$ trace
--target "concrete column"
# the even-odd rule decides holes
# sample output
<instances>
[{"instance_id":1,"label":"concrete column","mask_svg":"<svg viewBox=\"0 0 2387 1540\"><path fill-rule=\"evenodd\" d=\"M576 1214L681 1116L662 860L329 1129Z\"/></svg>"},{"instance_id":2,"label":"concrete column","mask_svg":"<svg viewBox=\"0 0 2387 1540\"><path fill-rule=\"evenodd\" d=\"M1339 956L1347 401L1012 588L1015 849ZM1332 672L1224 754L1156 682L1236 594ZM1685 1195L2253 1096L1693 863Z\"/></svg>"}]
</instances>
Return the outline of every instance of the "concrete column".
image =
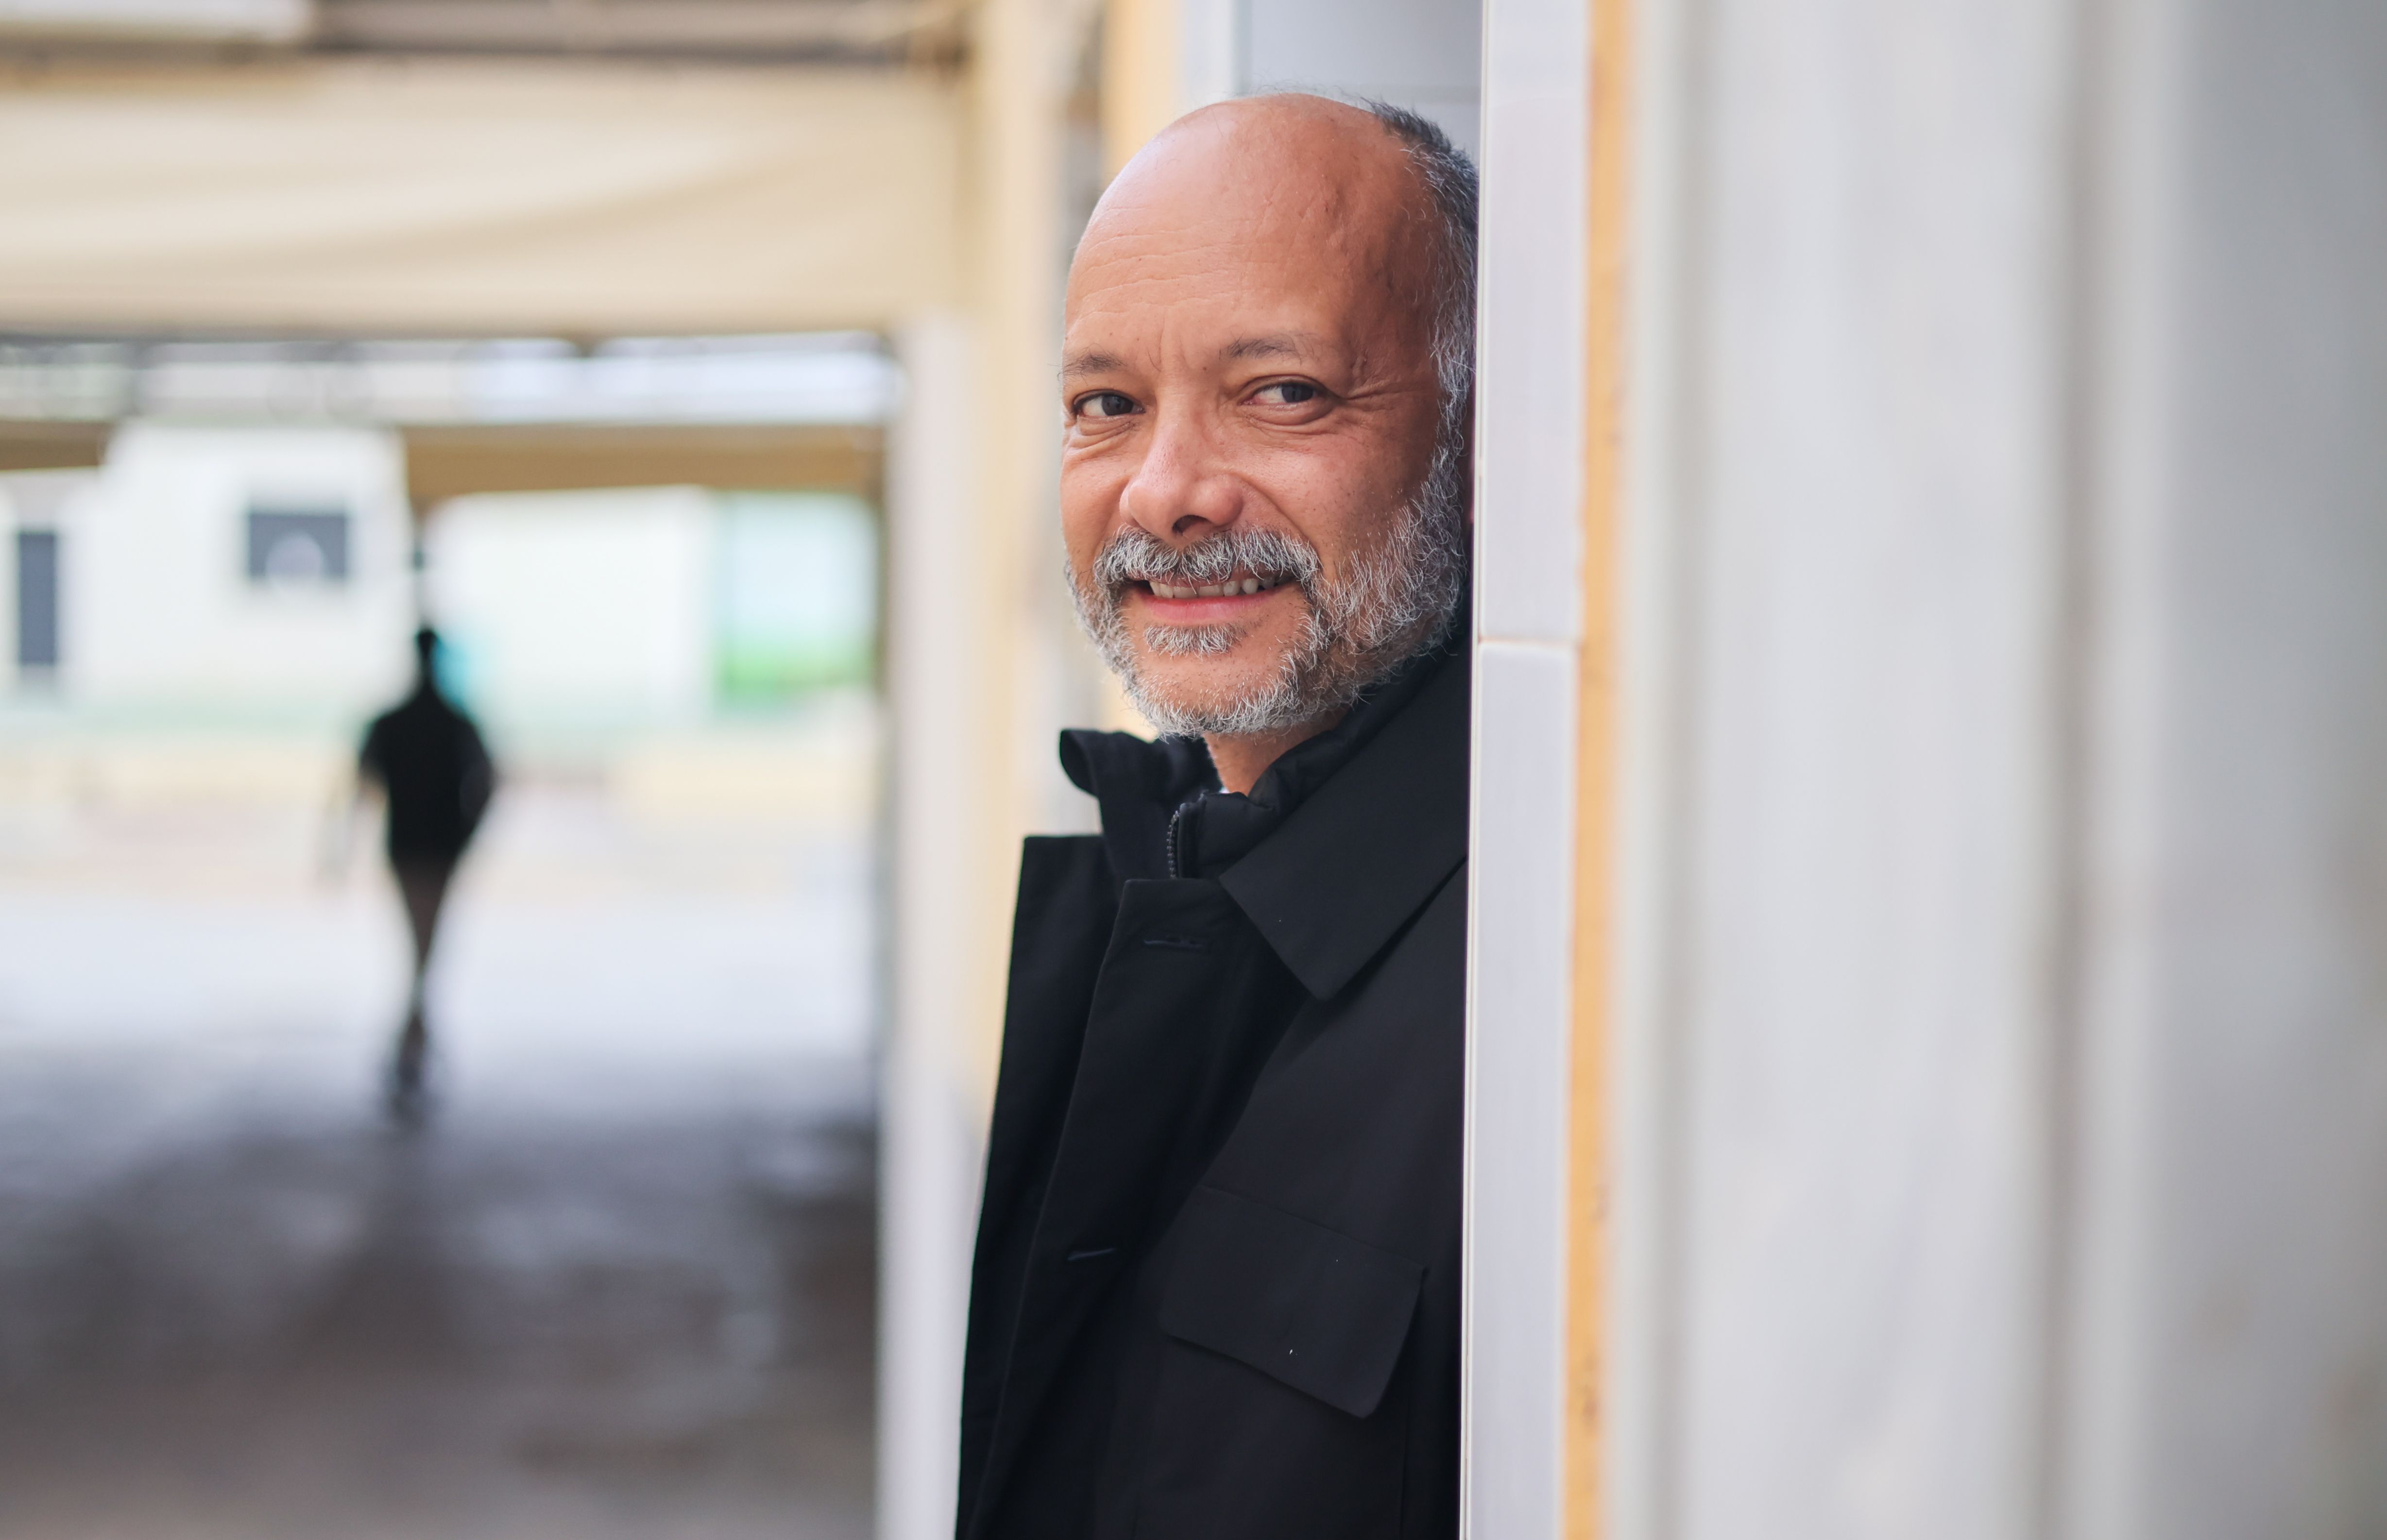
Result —
<instances>
[{"instance_id":1,"label":"concrete column","mask_svg":"<svg viewBox=\"0 0 2387 1540\"><path fill-rule=\"evenodd\" d=\"M2078 562L2080 746L2068 1205L2055 1488L2063 1535L2126 1540L2304 1539L2387 1534L2387 8L2313 0L2145 0L2110 6L2088 66L2098 84L2083 253L2085 386Z\"/></svg>"},{"instance_id":2,"label":"concrete column","mask_svg":"<svg viewBox=\"0 0 2387 1540\"><path fill-rule=\"evenodd\" d=\"M1578 726L1586 657L1585 488L1589 65L1588 7L1577 0L1496 0L1486 16L1476 436L1475 738L1470 877L1470 1021L1464 1344L1464 1520L1470 1537L1555 1537L1563 1521L1569 1366L1570 1148Z\"/></svg>"},{"instance_id":3,"label":"concrete column","mask_svg":"<svg viewBox=\"0 0 2387 1540\"><path fill-rule=\"evenodd\" d=\"M986 987L970 965L977 940L992 923L978 888L965 879L990 839L971 780L986 751L971 704L974 618L981 606L971 530L977 397L974 331L966 315L948 312L916 319L897 339L907 384L903 411L890 439L887 516L890 604L888 692L891 719L889 1028L881 1057L878 1532L884 1540L948 1540L954 1528L961 1367L985 1110Z\"/></svg>"},{"instance_id":4,"label":"concrete column","mask_svg":"<svg viewBox=\"0 0 2387 1540\"><path fill-rule=\"evenodd\" d=\"M1618 1111L1610 1534L1636 1540L1846 1535L2178 1540L2387 1534L2387 11L2319 0L1639 0L1625 543Z\"/></svg>"}]
</instances>

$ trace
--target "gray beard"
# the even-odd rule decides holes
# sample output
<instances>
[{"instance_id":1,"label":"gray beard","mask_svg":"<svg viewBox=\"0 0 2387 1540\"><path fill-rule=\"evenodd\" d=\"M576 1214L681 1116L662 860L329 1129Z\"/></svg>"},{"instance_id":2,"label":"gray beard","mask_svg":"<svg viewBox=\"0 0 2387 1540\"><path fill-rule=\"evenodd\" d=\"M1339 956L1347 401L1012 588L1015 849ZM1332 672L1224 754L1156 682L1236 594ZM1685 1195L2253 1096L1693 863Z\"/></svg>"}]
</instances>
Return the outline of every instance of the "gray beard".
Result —
<instances>
[{"instance_id":1,"label":"gray beard","mask_svg":"<svg viewBox=\"0 0 2387 1540\"><path fill-rule=\"evenodd\" d=\"M1275 530L1231 526L1185 548L1173 548L1132 525L1112 537L1096 557L1087 581L1067 574L1080 624L1139 711L1164 736L1244 737L1285 731L1345 707L1411 659L1442 644L1465 595L1467 577L1465 459L1455 434L1446 434L1421 486L1398 510L1377 544L1355 556L1346 574L1330 580L1314 548ZM1216 586L1238 570L1297 587L1307 606L1299 635L1266 679L1238 697L1197 706L1170 699L1141 671L1124 615L1123 598L1129 583L1156 580L1176 585ZM1230 651L1244 635L1235 625L1149 625L1143 636L1152 654L1213 658Z\"/></svg>"}]
</instances>

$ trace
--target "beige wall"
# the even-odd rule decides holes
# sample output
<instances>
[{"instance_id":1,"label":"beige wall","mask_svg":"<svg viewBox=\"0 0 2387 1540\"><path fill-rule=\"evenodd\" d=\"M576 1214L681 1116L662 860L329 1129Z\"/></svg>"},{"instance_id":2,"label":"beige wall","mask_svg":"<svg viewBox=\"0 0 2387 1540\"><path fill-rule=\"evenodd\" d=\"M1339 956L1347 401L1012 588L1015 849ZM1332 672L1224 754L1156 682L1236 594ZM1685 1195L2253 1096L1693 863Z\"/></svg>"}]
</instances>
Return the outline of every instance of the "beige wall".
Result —
<instances>
[{"instance_id":1,"label":"beige wall","mask_svg":"<svg viewBox=\"0 0 2387 1540\"><path fill-rule=\"evenodd\" d=\"M1181 0L1107 0L1104 11L1101 120L1105 170L1113 173L1160 129L1187 109L1181 83Z\"/></svg>"},{"instance_id":2,"label":"beige wall","mask_svg":"<svg viewBox=\"0 0 2387 1540\"><path fill-rule=\"evenodd\" d=\"M958 307L920 311L896 336L912 396L890 452L890 678L895 733L894 1003L884 1083L879 1523L882 1540L946 1540L953 1524L963 1329L986 1122L999 1047L1012 895L1022 837L1074 800L1054 761L1057 728L1082 721L1089 656L1069 628L1057 570L1058 360L1071 98L1094 9L1035 0L985 0L974 15L963 208L967 255Z\"/></svg>"}]
</instances>

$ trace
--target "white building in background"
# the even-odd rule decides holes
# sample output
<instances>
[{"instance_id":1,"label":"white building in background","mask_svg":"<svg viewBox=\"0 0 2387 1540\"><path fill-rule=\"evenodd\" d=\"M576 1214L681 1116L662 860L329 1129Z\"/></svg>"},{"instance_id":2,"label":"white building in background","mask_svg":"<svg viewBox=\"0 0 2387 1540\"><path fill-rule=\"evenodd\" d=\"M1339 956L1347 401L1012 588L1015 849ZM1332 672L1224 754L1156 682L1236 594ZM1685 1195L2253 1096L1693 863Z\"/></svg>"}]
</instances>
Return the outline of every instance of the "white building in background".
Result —
<instances>
[{"instance_id":1,"label":"white building in background","mask_svg":"<svg viewBox=\"0 0 2387 1540\"><path fill-rule=\"evenodd\" d=\"M21 687L32 691L54 685L62 643L59 607L60 558L66 525L78 521L96 485L96 475L77 471L30 473L0 476L0 602L6 605L7 665Z\"/></svg>"},{"instance_id":2,"label":"white building in background","mask_svg":"<svg viewBox=\"0 0 2387 1540\"><path fill-rule=\"evenodd\" d=\"M442 506L424 532L429 611L448 644L449 684L502 736L528 737L687 726L721 711L782 702L809 688L868 683L876 622L877 522L861 499L835 493L719 493L687 486L466 497Z\"/></svg>"},{"instance_id":3,"label":"white building in background","mask_svg":"<svg viewBox=\"0 0 2387 1540\"><path fill-rule=\"evenodd\" d=\"M118 431L99 472L0 476L0 576L19 698L125 723L352 725L404 689L412 665L409 634L427 615L449 639L445 677L501 739L692 726L722 710L770 705L816 688L868 684L874 661L877 583L877 519L864 500L839 493L727 493L676 487L481 496L444 504L430 519L419 584L400 440L387 430L346 426L234 426L135 422Z\"/></svg>"},{"instance_id":4,"label":"white building in background","mask_svg":"<svg viewBox=\"0 0 2387 1540\"><path fill-rule=\"evenodd\" d=\"M877 637L878 517L853 496L660 488L466 499L431 511L429 599L411 575L414 539L399 425L471 423L882 424L901 397L900 371L875 335L827 334L614 339L585 347L553 338L136 343L122 340L0 346L0 417L120 423L100 471L0 474L0 695L128 720L347 722L402 688L411 665L407 638L424 605L458 644L453 679L498 727L656 726L871 677Z\"/></svg>"},{"instance_id":5,"label":"white building in background","mask_svg":"<svg viewBox=\"0 0 2387 1540\"><path fill-rule=\"evenodd\" d=\"M399 443L388 432L351 427L227 427L133 423L116 433L101 471L82 478L9 478L11 652L20 688L53 692L59 703L110 713L319 719L357 713L402 686L414 610L410 576L411 538Z\"/></svg>"},{"instance_id":6,"label":"white building in background","mask_svg":"<svg viewBox=\"0 0 2387 1540\"><path fill-rule=\"evenodd\" d=\"M711 575L714 511L711 498L694 487L467 497L444 506L424 531L430 612L449 646L449 683L490 721L539 727L604 727L648 722L684 723L701 715L712 704Z\"/></svg>"}]
</instances>

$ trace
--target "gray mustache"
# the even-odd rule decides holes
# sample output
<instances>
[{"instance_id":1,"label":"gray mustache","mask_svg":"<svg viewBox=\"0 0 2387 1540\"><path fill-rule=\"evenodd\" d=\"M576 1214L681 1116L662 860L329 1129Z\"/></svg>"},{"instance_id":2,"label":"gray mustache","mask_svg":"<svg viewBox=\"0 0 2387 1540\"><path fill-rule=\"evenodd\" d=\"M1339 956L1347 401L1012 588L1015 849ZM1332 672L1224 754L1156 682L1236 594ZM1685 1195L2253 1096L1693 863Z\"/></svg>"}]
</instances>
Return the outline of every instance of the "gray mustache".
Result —
<instances>
[{"instance_id":1,"label":"gray mustache","mask_svg":"<svg viewBox=\"0 0 2387 1540\"><path fill-rule=\"evenodd\" d=\"M1170 546L1141 528L1130 527L1111 537L1092 562L1092 577L1106 590L1114 591L1130 582L1156 580L1191 586L1219 585L1239 571L1270 583L1292 581L1307 590L1323 565L1313 548L1272 529L1231 527L1182 547Z\"/></svg>"}]
</instances>

